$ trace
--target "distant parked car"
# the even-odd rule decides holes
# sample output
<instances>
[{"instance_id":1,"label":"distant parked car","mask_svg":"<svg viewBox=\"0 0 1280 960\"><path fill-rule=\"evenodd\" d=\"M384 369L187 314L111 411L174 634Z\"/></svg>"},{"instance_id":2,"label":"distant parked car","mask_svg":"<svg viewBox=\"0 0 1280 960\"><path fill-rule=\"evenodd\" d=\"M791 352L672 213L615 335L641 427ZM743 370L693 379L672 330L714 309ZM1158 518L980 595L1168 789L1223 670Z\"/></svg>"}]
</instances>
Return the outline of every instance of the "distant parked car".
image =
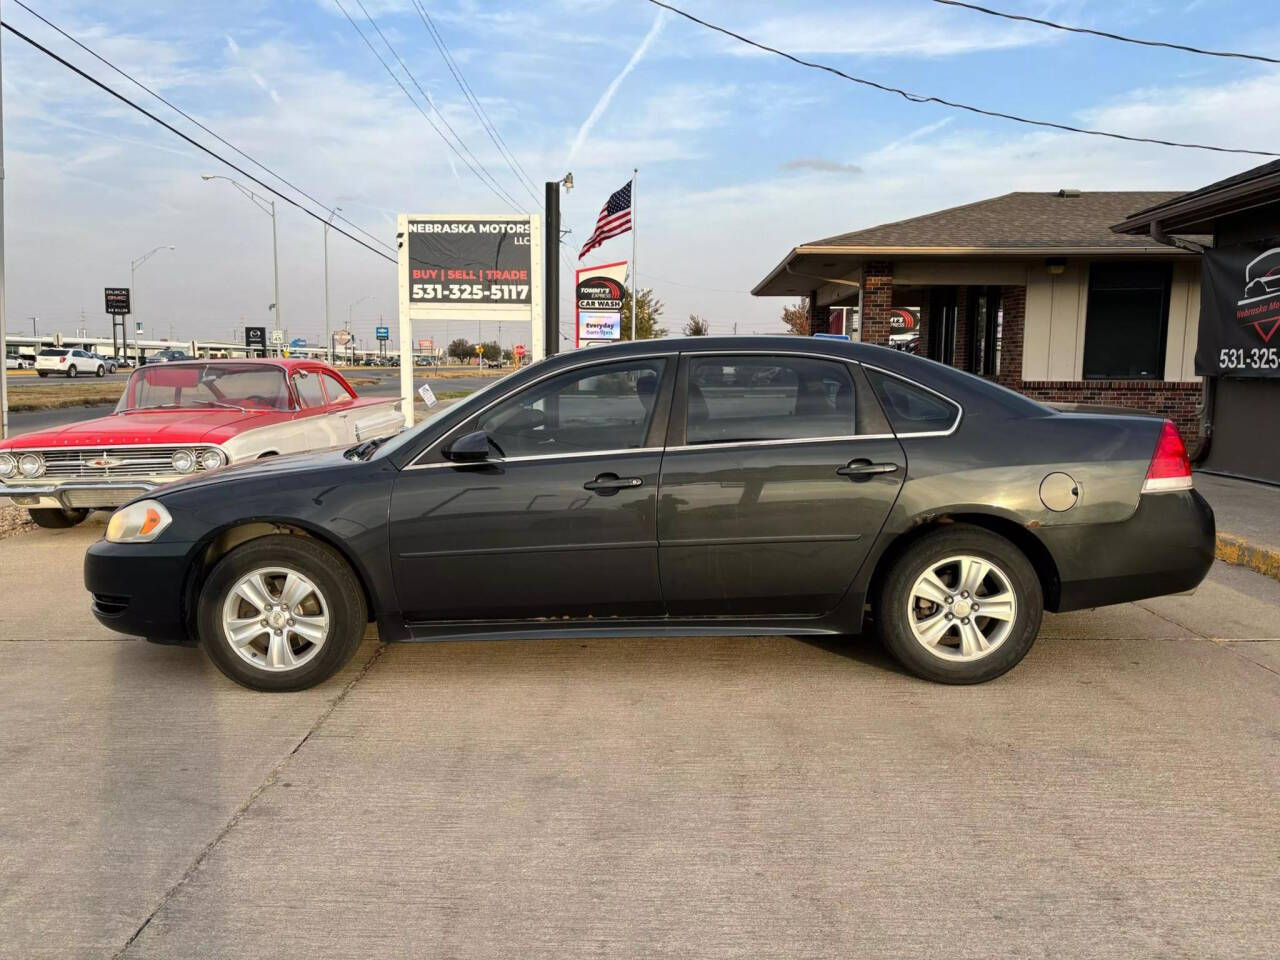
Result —
<instances>
[{"instance_id":1,"label":"distant parked car","mask_svg":"<svg viewBox=\"0 0 1280 960\"><path fill-rule=\"evenodd\" d=\"M28 509L37 525L66 528L82 521L91 509L113 508L168 482L213 471L230 463L346 445L392 436L404 426L399 399L360 398L336 370L315 361L235 360L146 365L132 374L113 415L23 435L0 442L0 497Z\"/></svg>"},{"instance_id":2,"label":"distant parked car","mask_svg":"<svg viewBox=\"0 0 1280 960\"><path fill-rule=\"evenodd\" d=\"M94 353L93 357L103 362L106 368L107 374L113 374L117 373L119 365L118 361L113 357L109 357Z\"/></svg>"},{"instance_id":3,"label":"distant parked car","mask_svg":"<svg viewBox=\"0 0 1280 960\"><path fill-rule=\"evenodd\" d=\"M33 365L33 359L28 357L20 356L6 356L5 361L5 365L6 369L30 369Z\"/></svg>"},{"instance_id":4,"label":"distant parked car","mask_svg":"<svg viewBox=\"0 0 1280 960\"><path fill-rule=\"evenodd\" d=\"M83 373L103 377L107 371L106 363L95 355L78 348L49 348L40 351L35 360L35 367L40 377L46 377L53 373L59 373L73 379Z\"/></svg>"},{"instance_id":5,"label":"distant parked car","mask_svg":"<svg viewBox=\"0 0 1280 960\"><path fill-rule=\"evenodd\" d=\"M184 351L177 349L165 349L146 357L144 363L160 363L182 361L193 359Z\"/></svg>"}]
</instances>

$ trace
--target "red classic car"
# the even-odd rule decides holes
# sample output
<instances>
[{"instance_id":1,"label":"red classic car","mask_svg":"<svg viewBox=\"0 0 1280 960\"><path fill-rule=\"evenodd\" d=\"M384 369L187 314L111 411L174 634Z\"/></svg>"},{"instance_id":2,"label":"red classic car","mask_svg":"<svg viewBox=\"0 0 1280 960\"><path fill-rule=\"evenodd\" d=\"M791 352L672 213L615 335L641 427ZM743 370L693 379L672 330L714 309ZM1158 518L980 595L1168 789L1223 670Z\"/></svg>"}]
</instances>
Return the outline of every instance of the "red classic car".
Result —
<instances>
[{"instance_id":1,"label":"red classic car","mask_svg":"<svg viewBox=\"0 0 1280 960\"><path fill-rule=\"evenodd\" d=\"M187 361L145 366L132 374L112 415L0 441L0 498L28 508L37 525L62 528L81 522L91 509L114 508L165 483L235 463L275 455L327 448L395 434L405 425L399 399L361 399L338 371L314 360L250 360Z\"/></svg>"}]
</instances>

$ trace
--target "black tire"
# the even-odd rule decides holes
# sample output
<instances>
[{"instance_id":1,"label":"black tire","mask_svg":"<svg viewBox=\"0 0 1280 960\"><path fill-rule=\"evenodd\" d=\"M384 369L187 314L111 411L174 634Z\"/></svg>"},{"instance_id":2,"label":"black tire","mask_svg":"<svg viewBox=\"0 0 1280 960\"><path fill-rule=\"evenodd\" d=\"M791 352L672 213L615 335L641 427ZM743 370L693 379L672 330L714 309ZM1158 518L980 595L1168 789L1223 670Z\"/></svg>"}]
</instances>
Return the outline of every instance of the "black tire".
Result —
<instances>
[{"instance_id":1,"label":"black tire","mask_svg":"<svg viewBox=\"0 0 1280 960\"><path fill-rule=\"evenodd\" d=\"M1024 554L1008 540L984 528L957 523L926 535L911 545L896 561L881 584L876 603L876 629L884 645L900 664L916 676L943 684L974 684L994 679L1014 667L1028 653L1038 634L1043 616L1043 592L1037 573ZM1016 600L1014 618L1006 636L989 652L973 660L953 660L933 652L914 636L910 620L914 610L911 592L917 580L932 566L958 555L973 556L995 565L1007 580ZM974 616L973 625L983 622L984 628L999 627L994 621ZM957 623L945 642L959 644ZM945 616L947 608L938 604L935 609Z\"/></svg>"},{"instance_id":2,"label":"black tire","mask_svg":"<svg viewBox=\"0 0 1280 960\"><path fill-rule=\"evenodd\" d=\"M362 587L344 557L321 542L293 535L275 535L256 539L234 549L217 563L201 589L196 613L199 642L216 666L229 678L249 688L264 691L292 691L310 688L329 678L349 662L363 639L367 622L366 604ZM263 567L292 569L311 580L322 595L329 614L329 631L318 652L303 665L287 671L275 672L249 663L233 649L222 628L222 610L231 590L241 578Z\"/></svg>"},{"instance_id":3,"label":"black tire","mask_svg":"<svg viewBox=\"0 0 1280 960\"><path fill-rule=\"evenodd\" d=\"M73 378L77 377L78 373L77 368L74 364L68 367L66 376L69 378Z\"/></svg>"},{"instance_id":4,"label":"black tire","mask_svg":"<svg viewBox=\"0 0 1280 960\"><path fill-rule=\"evenodd\" d=\"M39 377L44 378L49 375L49 371L41 370L37 372Z\"/></svg>"},{"instance_id":5,"label":"black tire","mask_svg":"<svg viewBox=\"0 0 1280 960\"><path fill-rule=\"evenodd\" d=\"M48 529L64 529L73 527L84 521L90 512L88 509L73 509L44 508L40 509L29 509L28 512L35 525Z\"/></svg>"},{"instance_id":6,"label":"black tire","mask_svg":"<svg viewBox=\"0 0 1280 960\"><path fill-rule=\"evenodd\" d=\"M104 376L106 371L104 365L99 365L96 369L96 376L100 378Z\"/></svg>"}]
</instances>

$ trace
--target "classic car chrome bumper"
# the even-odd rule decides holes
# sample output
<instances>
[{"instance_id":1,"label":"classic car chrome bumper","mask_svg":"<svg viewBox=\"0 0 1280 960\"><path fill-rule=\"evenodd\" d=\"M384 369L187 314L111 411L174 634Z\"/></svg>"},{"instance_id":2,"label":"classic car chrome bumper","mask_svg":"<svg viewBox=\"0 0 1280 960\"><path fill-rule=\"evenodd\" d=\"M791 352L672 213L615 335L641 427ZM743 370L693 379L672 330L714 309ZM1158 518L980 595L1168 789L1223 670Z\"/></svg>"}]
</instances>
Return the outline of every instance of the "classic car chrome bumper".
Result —
<instances>
[{"instance_id":1,"label":"classic car chrome bumper","mask_svg":"<svg viewBox=\"0 0 1280 960\"><path fill-rule=\"evenodd\" d=\"M68 481L55 484L34 484L18 485L0 482L0 499L9 499L16 505L31 508L62 508L66 509L118 507L140 495L157 489L161 484L144 480L132 480L116 482L92 481Z\"/></svg>"}]
</instances>

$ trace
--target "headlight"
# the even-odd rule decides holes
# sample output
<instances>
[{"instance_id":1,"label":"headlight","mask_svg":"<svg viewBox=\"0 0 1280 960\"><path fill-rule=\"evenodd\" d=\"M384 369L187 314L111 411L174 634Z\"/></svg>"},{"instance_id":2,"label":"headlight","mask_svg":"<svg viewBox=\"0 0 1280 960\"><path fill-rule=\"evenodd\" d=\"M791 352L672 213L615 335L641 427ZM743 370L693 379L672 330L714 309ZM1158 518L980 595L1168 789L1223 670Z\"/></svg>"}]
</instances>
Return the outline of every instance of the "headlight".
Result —
<instances>
[{"instance_id":1,"label":"headlight","mask_svg":"<svg viewBox=\"0 0 1280 960\"><path fill-rule=\"evenodd\" d=\"M198 463L201 469L208 471L215 470L225 465L226 461L226 457L221 450L214 448L209 448L201 451L198 457Z\"/></svg>"},{"instance_id":2,"label":"headlight","mask_svg":"<svg viewBox=\"0 0 1280 960\"><path fill-rule=\"evenodd\" d=\"M115 512L110 519L106 533L106 541L116 543L140 543L151 542L171 524L172 518L166 508L156 500L144 500L128 505Z\"/></svg>"},{"instance_id":3,"label":"headlight","mask_svg":"<svg viewBox=\"0 0 1280 960\"><path fill-rule=\"evenodd\" d=\"M29 453L21 456L18 461L18 468L23 477L30 479L36 478L42 475L45 471L45 463L43 457L37 454Z\"/></svg>"},{"instance_id":4,"label":"headlight","mask_svg":"<svg viewBox=\"0 0 1280 960\"><path fill-rule=\"evenodd\" d=\"M186 474L194 472L197 462L196 454L189 450L178 450L171 456L171 463L175 471L181 474Z\"/></svg>"},{"instance_id":5,"label":"headlight","mask_svg":"<svg viewBox=\"0 0 1280 960\"><path fill-rule=\"evenodd\" d=\"M18 467L16 458L11 455L7 454L0 454L0 477L5 478L12 477L17 471Z\"/></svg>"}]
</instances>

